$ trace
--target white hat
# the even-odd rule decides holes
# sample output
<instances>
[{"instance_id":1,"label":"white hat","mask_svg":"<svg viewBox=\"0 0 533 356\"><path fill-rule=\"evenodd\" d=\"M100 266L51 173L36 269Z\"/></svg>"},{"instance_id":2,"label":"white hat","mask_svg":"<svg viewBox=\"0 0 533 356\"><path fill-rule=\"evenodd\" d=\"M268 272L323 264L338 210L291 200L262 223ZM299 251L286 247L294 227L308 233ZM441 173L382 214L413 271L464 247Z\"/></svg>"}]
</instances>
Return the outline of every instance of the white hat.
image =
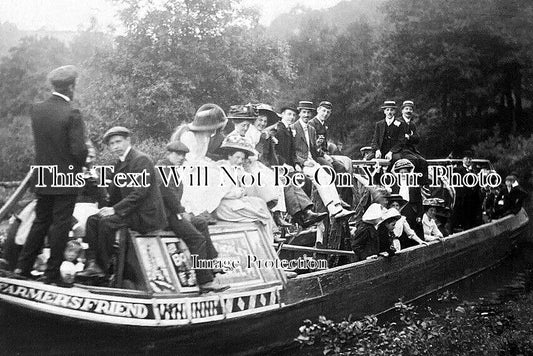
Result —
<instances>
[{"instance_id":1,"label":"white hat","mask_svg":"<svg viewBox=\"0 0 533 356\"><path fill-rule=\"evenodd\" d=\"M390 219L399 220L397 219L401 218L401 214L395 209L394 208L390 208L383 214L382 219L382 223Z\"/></svg>"},{"instance_id":2,"label":"white hat","mask_svg":"<svg viewBox=\"0 0 533 356\"><path fill-rule=\"evenodd\" d=\"M365 212L362 217L363 222L374 223L378 223L382 218L383 212L382 207L381 205L376 203L372 203Z\"/></svg>"}]
</instances>

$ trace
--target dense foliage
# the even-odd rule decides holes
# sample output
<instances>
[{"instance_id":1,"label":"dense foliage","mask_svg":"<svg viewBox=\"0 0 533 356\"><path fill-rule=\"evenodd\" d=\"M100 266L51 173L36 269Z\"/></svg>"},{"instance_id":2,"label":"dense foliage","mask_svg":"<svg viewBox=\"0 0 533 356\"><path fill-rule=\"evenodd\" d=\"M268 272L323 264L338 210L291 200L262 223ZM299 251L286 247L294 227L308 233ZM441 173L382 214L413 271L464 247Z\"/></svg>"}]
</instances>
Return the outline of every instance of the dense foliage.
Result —
<instances>
[{"instance_id":1,"label":"dense foliage","mask_svg":"<svg viewBox=\"0 0 533 356\"><path fill-rule=\"evenodd\" d=\"M214 102L227 109L232 104L262 101L278 106L304 99L318 101L326 99L335 104L329 127L333 138L345 142L345 152L357 157L359 147L369 143L375 122L382 117L379 107L384 99L415 100L421 137L420 150L428 157L442 157L476 145L477 156L490 158L502 164L510 160L522 168L531 166L527 150L532 144L531 112L533 40L533 3L526 0L484 0L472 2L464 0L391 0L342 2L330 10L314 11L299 8L275 21L269 29L258 24L258 14L246 8L237 0L113 0L121 6L120 16L124 30L118 37L98 31L96 22L76 36L68 45L49 37L21 39L0 62L0 127L4 144L0 149L0 181L22 177L31 158L32 141L26 123L29 105L47 96L46 73L60 64L75 63L81 70L76 102L85 116L91 138L101 148L100 135L112 125L121 124L133 129L139 142L149 139L164 142L179 123L191 120L196 109L203 103ZM15 30L5 23L0 29L0 40Z\"/></svg>"},{"instance_id":2,"label":"dense foliage","mask_svg":"<svg viewBox=\"0 0 533 356\"><path fill-rule=\"evenodd\" d=\"M396 307L399 312L399 321L382 324L374 317L368 316L361 320L353 321L347 320L337 323L321 316L316 324L307 319L300 329L300 334L297 340L300 344L320 347L325 355L341 354L346 355L528 355L533 352L533 314L529 304L533 301L533 295L529 294L514 301L509 301L504 304L464 303L454 308L446 308L441 312L436 312L429 309L426 316L419 316L413 306L397 303Z\"/></svg>"}]
</instances>

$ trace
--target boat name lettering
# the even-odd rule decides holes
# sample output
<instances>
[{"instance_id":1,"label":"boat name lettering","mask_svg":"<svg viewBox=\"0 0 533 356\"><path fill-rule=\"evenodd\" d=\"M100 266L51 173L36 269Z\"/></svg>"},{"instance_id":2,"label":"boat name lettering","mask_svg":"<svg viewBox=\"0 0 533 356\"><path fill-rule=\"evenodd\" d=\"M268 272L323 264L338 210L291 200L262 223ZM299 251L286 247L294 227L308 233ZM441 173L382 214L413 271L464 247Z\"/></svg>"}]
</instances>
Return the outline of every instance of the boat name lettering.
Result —
<instances>
[{"instance_id":1,"label":"boat name lettering","mask_svg":"<svg viewBox=\"0 0 533 356\"><path fill-rule=\"evenodd\" d=\"M164 304L159 304L159 312L162 319L169 320L178 320L187 319L186 303L166 303Z\"/></svg>"},{"instance_id":2,"label":"boat name lettering","mask_svg":"<svg viewBox=\"0 0 533 356\"><path fill-rule=\"evenodd\" d=\"M29 300L71 309L89 312L99 314L132 318L143 319L147 317L149 312L148 307L142 304L103 300L73 296L22 286L18 286L13 284L4 283L0 283L0 293L18 297Z\"/></svg>"}]
</instances>

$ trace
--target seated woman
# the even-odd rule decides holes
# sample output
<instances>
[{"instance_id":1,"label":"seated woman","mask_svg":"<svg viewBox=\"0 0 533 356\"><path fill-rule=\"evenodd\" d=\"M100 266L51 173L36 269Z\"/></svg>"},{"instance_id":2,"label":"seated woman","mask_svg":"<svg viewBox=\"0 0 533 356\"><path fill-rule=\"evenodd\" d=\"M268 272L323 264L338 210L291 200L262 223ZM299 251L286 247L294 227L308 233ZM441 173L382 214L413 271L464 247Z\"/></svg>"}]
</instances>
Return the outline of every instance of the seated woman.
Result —
<instances>
[{"instance_id":1,"label":"seated woman","mask_svg":"<svg viewBox=\"0 0 533 356\"><path fill-rule=\"evenodd\" d=\"M428 243L419 238L406 220L405 216L402 216L397 220L393 231L395 238L393 242L396 249L398 251L408 245L406 241L410 240L414 241L419 244L427 245ZM388 199L389 201L389 208L395 209L401 213L401 210L407 202L398 194L391 194Z\"/></svg>"},{"instance_id":2,"label":"seated woman","mask_svg":"<svg viewBox=\"0 0 533 356\"><path fill-rule=\"evenodd\" d=\"M360 261L379 253L379 241L377 229L378 225L381 221L383 215L383 211L380 205L376 203L372 203L363 215L362 219L351 233L350 239L351 249L356 253L355 261Z\"/></svg>"},{"instance_id":3,"label":"seated woman","mask_svg":"<svg viewBox=\"0 0 533 356\"><path fill-rule=\"evenodd\" d=\"M437 208L443 204L443 200L438 198L434 198L430 199L426 199L423 204L427 211L423 215L422 222L424 233L424 239L427 241L431 241L440 240L444 237L437 225L436 218Z\"/></svg>"},{"instance_id":4,"label":"seated woman","mask_svg":"<svg viewBox=\"0 0 533 356\"><path fill-rule=\"evenodd\" d=\"M240 177L243 173L242 167L247 157L255 155L255 151L247 139L239 135L231 135L226 137L220 148L226 154L227 160L222 160L218 162L219 166L232 175L232 179L226 177L221 188L225 193L223 198L215 211L217 218L221 220L233 222L259 222L264 225L267 232L271 233L274 226L274 222L265 201L259 197L247 196L246 191L240 184Z\"/></svg>"}]
</instances>

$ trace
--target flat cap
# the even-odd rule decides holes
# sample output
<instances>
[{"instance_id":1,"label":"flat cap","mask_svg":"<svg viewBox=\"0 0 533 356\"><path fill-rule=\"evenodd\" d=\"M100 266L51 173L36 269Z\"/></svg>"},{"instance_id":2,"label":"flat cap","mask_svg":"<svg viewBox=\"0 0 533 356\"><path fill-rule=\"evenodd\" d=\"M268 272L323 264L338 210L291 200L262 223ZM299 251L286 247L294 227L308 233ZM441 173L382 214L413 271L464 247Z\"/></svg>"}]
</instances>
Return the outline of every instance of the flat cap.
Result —
<instances>
[{"instance_id":1,"label":"flat cap","mask_svg":"<svg viewBox=\"0 0 533 356\"><path fill-rule=\"evenodd\" d=\"M166 146L167 151L172 152L179 152L188 153L189 151L188 147L180 141L173 141L169 143Z\"/></svg>"},{"instance_id":2,"label":"flat cap","mask_svg":"<svg viewBox=\"0 0 533 356\"><path fill-rule=\"evenodd\" d=\"M332 110L332 106L331 102L327 101L321 101L319 105L319 107L324 107L330 110Z\"/></svg>"},{"instance_id":3,"label":"flat cap","mask_svg":"<svg viewBox=\"0 0 533 356\"><path fill-rule=\"evenodd\" d=\"M66 65L57 68L51 71L48 75L48 79L52 85L56 86L57 85L66 85L74 83L78 75L76 67L72 65Z\"/></svg>"},{"instance_id":4,"label":"flat cap","mask_svg":"<svg viewBox=\"0 0 533 356\"><path fill-rule=\"evenodd\" d=\"M104 134L103 139L104 143L107 144L110 138L117 135L125 137L129 137L131 134L130 130L124 127L120 126L116 126L111 128Z\"/></svg>"}]
</instances>

